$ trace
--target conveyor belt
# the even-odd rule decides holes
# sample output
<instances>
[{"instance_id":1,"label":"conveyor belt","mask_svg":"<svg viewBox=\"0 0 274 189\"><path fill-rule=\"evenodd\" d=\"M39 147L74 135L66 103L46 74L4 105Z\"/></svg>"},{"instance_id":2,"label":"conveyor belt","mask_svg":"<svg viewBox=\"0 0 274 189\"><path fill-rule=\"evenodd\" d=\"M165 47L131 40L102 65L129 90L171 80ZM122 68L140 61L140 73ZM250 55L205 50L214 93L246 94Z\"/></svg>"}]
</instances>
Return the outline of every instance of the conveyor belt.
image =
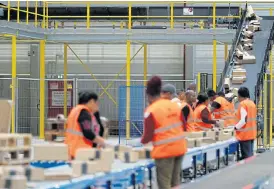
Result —
<instances>
[{"instance_id":1,"label":"conveyor belt","mask_svg":"<svg viewBox=\"0 0 274 189\"><path fill-rule=\"evenodd\" d=\"M274 173L274 152L267 152L260 155L246 163L224 169L223 171L214 173L206 177L200 179L193 183L187 184L181 188L188 189L195 189L199 188L208 189L239 189L251 184L264 177Z\"/></svg>"}]
</instances>

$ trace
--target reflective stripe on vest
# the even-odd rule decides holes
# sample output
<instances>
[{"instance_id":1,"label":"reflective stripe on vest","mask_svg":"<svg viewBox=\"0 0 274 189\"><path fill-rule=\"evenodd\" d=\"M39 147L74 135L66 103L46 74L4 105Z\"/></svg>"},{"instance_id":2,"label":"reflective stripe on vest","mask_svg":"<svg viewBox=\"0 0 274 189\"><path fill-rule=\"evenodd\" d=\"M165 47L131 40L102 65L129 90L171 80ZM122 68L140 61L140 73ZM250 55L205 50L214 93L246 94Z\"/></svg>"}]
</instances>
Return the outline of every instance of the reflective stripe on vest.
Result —
<instances>
[{"instance_id":1,"label":"reflective stripe on vest","mask_svg":"<svg viewBox=\"0 0 274 189\"><path fill-rule=\"evenodd\" d=\"M173 128L174 128L178 127L183 126L182 122L176 122L178 123L174 123L174 124L162 127L159 128L154 130L154 132L155 134L169 130Z\"/></svg>"},{"instance_id":2,"label":"reflective stripe on vest","mask_svg":"<svg viewBox=\"0 0 274 189\"><path fill-rule=\"evenodd\" d=\"M258 129L257 128L255 125L254 127L250 127L236 130L239 131L243 132L250 131Z\"/></svg>"},{"instance_id":3,"label":"reflective stripe on vest","mask_svg":"<svg viewBox=\"0 0 274 189\"><path fill-rule=\"evenodd\" d=\"M184 139L186 137L183 135L179 135L181 136L178 136L166 139L160 140L156 142L153 142L153 145L156 146L170 143L174 142L178 140Z\"/></svg>"},{"instance_id":4,"label":"reflective stripe on vest","mask_svg":"<svg viewBox=\"0 0 274 189\"><path fill-rule=\"evenodd\" d=\"M82 136L83 137L84 136L82 132L78 131L76 131L72 129L68 128L70 129L66 129L66 132L70 133L70 134L78 136Z\"/></svg>"}]
</instances>

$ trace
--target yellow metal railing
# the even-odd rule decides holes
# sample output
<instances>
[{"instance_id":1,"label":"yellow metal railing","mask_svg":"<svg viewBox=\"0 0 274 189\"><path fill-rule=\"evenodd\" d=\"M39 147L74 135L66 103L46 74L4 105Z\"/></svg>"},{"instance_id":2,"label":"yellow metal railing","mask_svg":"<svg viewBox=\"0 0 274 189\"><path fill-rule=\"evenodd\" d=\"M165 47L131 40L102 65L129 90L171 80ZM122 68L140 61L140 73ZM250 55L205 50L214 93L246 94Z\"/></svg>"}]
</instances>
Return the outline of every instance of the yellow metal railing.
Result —
<instances>
[{"instance_id":1,"label":"yellow metal railing","mask_svg":"<svg viewBox=\"0 0 274 189\"><path fill-rule=\"evenodd\" d=\"M174 16L174 6L179 2L142 2L142 4L166 4L170 6L170 11L169 15L163 16L138 16L132 15L131 7L133 3L139 3L137 2L118 2L100 1L92 2L92 4L128 4L128 16L98 16L90 15L91 4L89 1L85 2L81 2L75 1L76 2L68 1L43 1L42 8L42 14L38 14L38 1L35 2L34 12L29 11L29 1L26 1L26 6L24 9L20 9L20 1L17 1L17 5L16 8L12 7L9 0L7 6L3 5L0 5L0 9L1 8L7 9L7 20L10 21L10 17L11 11L17 11L17 23L20 23L20 13L26 13L26 18L25 23L29 25L29 15L34 15L34 26L38 27L38 19L40 19L42 28L49 28L49 20L67 18L77 19L81 18L86 20L86 27L89 28L91 24L90 21L91 18L104 18L108 19L112 18L123 19L128 19L121 24L121 28L124 28L124 22L128 22L128 29L131 29L132 23L132 19L137 18L144 18L148 19L157 18L161 18L169 20L170 28L174 28L174 23L176 22L176 18L187 18L204 19L213 18L213 28L216 28L216 18L240 18L240 14L237 16L216 16L216 4L229 4L229 2L186 2L192 5L195 4L202 4L207 3L211 4L213 8L213 12L211 16L196 16L192 15ZM77 16L65 15L63 16L49 15L49 4L85 4L86 6L87 14L84 16ZM204 24L201 19L198 23L201 29L204 29ZM194 22L189 22L193 25ZM239 6L240 8L240 3Z\"/></svg>"}]
</instances>

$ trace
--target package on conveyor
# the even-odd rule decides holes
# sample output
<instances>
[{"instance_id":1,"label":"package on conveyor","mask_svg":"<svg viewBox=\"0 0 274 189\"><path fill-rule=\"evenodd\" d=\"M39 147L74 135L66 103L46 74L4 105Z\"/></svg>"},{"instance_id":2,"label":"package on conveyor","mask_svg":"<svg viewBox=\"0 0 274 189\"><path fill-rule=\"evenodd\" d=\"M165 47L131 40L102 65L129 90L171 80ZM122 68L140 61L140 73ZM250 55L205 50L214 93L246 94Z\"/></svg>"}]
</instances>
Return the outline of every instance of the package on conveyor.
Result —
<instances>
[{"instance_id":1,"label":"package on conveyor","mask_svg":"<svg viewBox=\"0 0 274 189\"><path fill-rule=\"evenodd\" d=\"M191 148L198 147L202 146L202 138L186 138L187 144L187 148Z\"/></svg>"},{"instance_id":2,"label":"package on conveyor","mask_svg":"<svg viewBox=\"0 0 274 189\"><path fill-rule=\"evenodd\" d=\"M229 90L231 86L231 79L229 78L225 78L224 83L224 88Z\"/></svg>"},{"instance_id":3,"label":"package on conveyor","mask_svg":"<svg viewBox=\"0 0 274 189\"><path fill-rule=\"evenodd\" d=\"M256 57L253 55L252 55L251 51L245 51L243 52L244 56L243 57L242 64L255 64L256 62Z\"/></svg>"},{"instance_id":4,"label":"package on conveyor","mask_svg":"<svg viewBox=\"0 0 274 189\"><path fill-rule=\"evenodd\" d=\"M244 44L244 49L245 51L249 51L253 50L253 44L251 43L246 43L248 44Z\"/></svg>"},{"instance_id":5,"label":"package on conveyor","mask_svg":"<svg viewBox=\"0 0 274 189\"><path fill-rule=\"evenodd\" d=\"M82 161L102 161L106 163L112 164L114 160L115 157L114 150L110 148L94 149L96 148L84 148L77 150L75 157L75 160Z\"/></svg>"},{"instance_id":6,"label":"package on conveyor","mask_svg":"<svg viewBox=\"0 0 274 189\"><path fill-rule=\"evenodd\" d=\"M235 68L237 69L233 69L232 72L232 77L246 77L246 70L242 68Z\"/></svg>"},{"instance_id":7,"label":"package on conveyor","mask_svg":"<svg viewBox=\"0 0 274 189\"><path fill-rule=\"evenodd\" d=\"M51 143L49 144L34 144L33 147L33 157L34 161L67 161L69 160L68 151L68 147L66 144L56 143Z\"/></svg>"},{"instance_id":8,"label":"package on conveyor","mask_svg":"<svg viewBox=\"0 0 274 189\"><path fill-rule=\"evenodd\" d=\"M252 43L251 44L255 41L253 39L243 38L242 40L241 38L241 42L243 45L246 44Z\"/></svg>"},{"instance_id":9,"label":"package on conveyor","mask_svg":"<svg viewBox=\"0 0 274 189\"><path fill-rule=\"evenodd\" d=\"M138 153L139 160L140 159L150 159L151 157L151 152L153 147L143 147L141 148L137 148L132 150Z\"/></svg>"},{"instance_id":10,"label":"package on conveyor","mask_svg":"<svg viewBox=\"0 0 274 189\"><path fill-rule=\"evenodd\" d=\"M230 138L234 137L234 130L232 129L222 129L224 130L215 131L211 130L213 131L207 131L207 137L215 140L216 141L222 141L232 139Z\"/></svg>"},{"instance_id":11,"label":"package on conveyor","mask_svg":"<svg viewBox=\"0 0 274 189\"><path fill-rule=\"evenodd\" d=\"M17 165L19 166L5 166L1 167L2 176L5 177L9 177L15 175L22 175L27 177L25 178L29 181L40 181L45 180L44 171L42 168L33 167L29 166L25 167L21 166ZM1 173L0 176L1 178Z\"/></svg>"},{"instance_id":12,"label":"package on conveyor","mask_svg":"<svg viewBox=\"0 0 274 189\"><path fill-rule=\"evenodd\" d=\"M254 33L250 31L246 30L244 31L243 32L244 38L247 39L253 39Z\"/></svg>"},{"instance_id":13,"label":"package on conveyor","mask_svg":"<svg viewBox=\"0 0 274 189\"><path fill-rule=\"evenodd\" d=\"M256 32L261 30L261 29L260 25L255 24L253 25L254 24L249 24L247 29L249 30L247 31Z\"/></svg>"},{"instance_id":14,"label":"package on conveyor","mask_svg":"<svg viewBox=\"0 0 274 189\"><path fill-rule=\"evenodd\" d=\"M252 21L253 20L258 20L256 21L262 20L262 18L256 15L251 5L250 4L247 8L247 11L246 16L248 20Z\"/></svg>"},{"instance_id":15,"label":"package on conveyor","mask_svg":"<svg viewBox=\"0 0 274 189\"><path fill-rule=\"evenodd\" d=\"M0 188L17 189L23 189L27 188L27 180L25 176L21 175L12 175L14 176L5 177L1 177L0 180Z\"/></svg>"},{"instance_id":16,"label":"package on conveyor","mask_svg":"<svg viewBox=\"0 0 274 189\"><path fill-rule=\"evenodd\" d=\"M232 84L242 84L246 81L246 77L240 76L236 76L238 77L233 77L232 80Z\"/></svg>"},{"instance_id":17,"label":"package on conveyor","mask_svg":"<svg viewBox=\"0 0 274 189\"><path fill-rule=\"evenodd\" d=\"M198 131L200 132L186 132L182 133L185 134L183 135L187 137L185 138L201 138L206 137L206 132L202 131Z\"/></svg>"},{"instance_id":18,"label":"package on conveyor","mask_svg":"<svg viewBox=\"0 0 274 189\"><path fill-rule=\"evenodd\" d=\"M94 174L102 172L110 172L112 168L112 164L106 163L103 161L98 160L90 161L84 161L74 160L71 162L71 166L73 171L73 176L76 177L77 177L88 174Z\"/></svg>"}]
</instances>

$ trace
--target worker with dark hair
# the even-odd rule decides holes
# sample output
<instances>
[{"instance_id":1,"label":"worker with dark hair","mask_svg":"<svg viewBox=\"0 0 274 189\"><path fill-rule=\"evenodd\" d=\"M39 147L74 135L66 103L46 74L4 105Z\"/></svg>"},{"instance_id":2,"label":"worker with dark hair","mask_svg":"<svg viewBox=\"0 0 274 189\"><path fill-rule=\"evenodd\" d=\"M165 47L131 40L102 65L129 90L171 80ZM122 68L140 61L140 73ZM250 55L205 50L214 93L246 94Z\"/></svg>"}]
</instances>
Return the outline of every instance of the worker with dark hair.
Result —
<instances>
[{"instance_id":1,"label":"worker with dark hair","mask_svg":"<svg viewBox=\"0 0 274 189\"><path fill-rule=\"evenodd\" d=\"M211 90L213 91L207 93L212 96L213 96L213 101L210 108L211 112L212 113L214 114L214 118L220 120L224 120L224 127L233 126L236 124L236 120L235 111L233 103L228 101L225 97L225 95L223 91L218 92L218 95L214 95L216 94L215 91Z\"/></svg>"},{"instance_id":2,"label":"worker with dark hair","mask_svg":"<svg viewBox=\"0 0 274 189\"><path fill-rule=\"evenodd\" d=\"M210 102L213 102L217 97L217 96L216 92L212 89L208 89L207 92L208 97Z\"/></svg>"},{"instance_id":3,"label":"worker with dark hair","mask_svg":"<svg viewBox=\"0 0 274 189\"><path fill-rule=\"evenodd\" d=\"M177 104L170 101L170 99L165 99L160 97L162 82L160 78L154 75L147 83L147 87L146 92L150 105L146 109L144 115L144 132L140 143L146 144L152 141L153 149L151 153L151 157L155 160L158 188L163 189L169 189L173 187L177 186L181 183L181 179L180 175L183 155L186 153L187 149L186 143L182 127L182 115L181 110Z\"/></svg>"},{"instance_id":4,"label":"worker with dark hair","mask_svg":"<svg viewBox=\"0 0 274 189\"><path fill-rule=\"evenodd\" d=\"M213 124L214 125L218 126L219 124L217 120L213 120L212 117L210 110L208 109L209 99L206 93L199 93L197 98L198 100L196 107L194 111L194 112L195 128L196 131L206 131L213 128Z\"/></svg>"},{"instance_id":5,"label":"worker with dark hair","mask_svg":"<svg viewBox=\"0 0 274 189\"><path fill-rule=\"evenodd\" d=\"M78 105L72 109L69 115L67 120L65 138L65 142L68 146L69 150L69 154L72 159L74 158L78 149L83 148L92 148L94 143L98 143L101 147L105 145L104 139L99 136L100 130L100 126L99 126L93 113L98 111L98 97L96 93L88 91L84 91L79 93L79 98Z\"/></svg>"},{"instance_id":6,"label":"worker with dark hair","mask_svg":"<svg viewBox=\"0 0 274 189\"><path fill-rule=\"evenodd\" d=\"M194 114L192 107L192 104L196 102L196 95L194 91L190 90L187 90L185 94L185 101L182 102L182 106L183 118L184 126L185 131L191 132L195 131L195 129Z\"/></svg>"},{"instance_id":7,"label":"worker with dark hair","mask_svg":"<svg viewBox=\"0 0 274 189\"><path fill-rule=\"evenodd\" d=\"M242 158L243 159L253 156L253 145L257 135L257 125L256 121L257 115L257 111L256 106L253 101L249 99L250 96L248 88L244 87L241 87L238 91L238 99L240 103L236 114L237 118L239 121L235 126L236 133L236 137L239 142Z\"/></svg>"}]
</instances>

